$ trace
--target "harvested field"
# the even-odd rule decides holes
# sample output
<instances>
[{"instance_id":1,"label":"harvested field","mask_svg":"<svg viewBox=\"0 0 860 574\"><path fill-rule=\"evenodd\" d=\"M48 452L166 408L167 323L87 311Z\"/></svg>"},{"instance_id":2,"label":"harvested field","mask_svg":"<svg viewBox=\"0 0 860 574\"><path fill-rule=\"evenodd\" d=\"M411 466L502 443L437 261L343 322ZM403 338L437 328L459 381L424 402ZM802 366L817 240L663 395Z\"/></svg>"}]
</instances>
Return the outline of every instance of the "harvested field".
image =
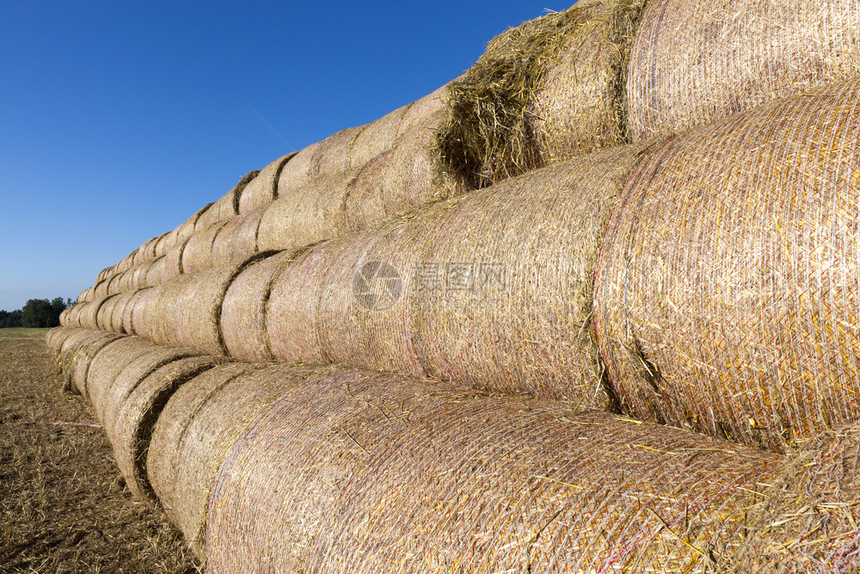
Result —
<instances>
[{"instance_id":1,"label":"harvested field","mask_svg":"<svg viewBox=\"0 0 860 574\"><path fill-rule=\"evenodd\" d=\"M45 330L1 329L0 334L0 498L0 571L12 574L38 573L67 574L89 573L158 574L191 574L198 571L192 556L185 549L180 535L160 512L151 509L131 496L111 455L110 447L91 410L81 397L59 392L52 376L53 364L44 342Z\"/></svg>"}]
</instances>

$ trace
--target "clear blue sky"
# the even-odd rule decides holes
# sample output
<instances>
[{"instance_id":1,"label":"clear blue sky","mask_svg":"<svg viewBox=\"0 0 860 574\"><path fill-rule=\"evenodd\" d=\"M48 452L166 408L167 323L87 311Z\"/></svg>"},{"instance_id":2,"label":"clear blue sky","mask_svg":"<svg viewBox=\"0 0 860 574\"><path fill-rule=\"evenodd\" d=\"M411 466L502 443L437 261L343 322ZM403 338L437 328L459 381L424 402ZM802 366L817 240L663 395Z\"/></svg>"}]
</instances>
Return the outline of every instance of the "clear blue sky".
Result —
<instances>
[{"instance_id":1,"label":"clear blue sky","mask_svg":"<svg viewBox=\"0 0 860 574\"><path fill-rule=\"evenodd\" d=\"M94 282L97 272L121 259L145 240L174 228L205 204L222 196L249 170L258 169L288 151L301 148L340 129L367 123L436 89L472 65L493 35L547 11L567 9L573 1L521 0L406 2L143 2L57 2L0 0L0 304L0 309L17 310L30 298L75 297Z\"/></svg>"}]
</instances>

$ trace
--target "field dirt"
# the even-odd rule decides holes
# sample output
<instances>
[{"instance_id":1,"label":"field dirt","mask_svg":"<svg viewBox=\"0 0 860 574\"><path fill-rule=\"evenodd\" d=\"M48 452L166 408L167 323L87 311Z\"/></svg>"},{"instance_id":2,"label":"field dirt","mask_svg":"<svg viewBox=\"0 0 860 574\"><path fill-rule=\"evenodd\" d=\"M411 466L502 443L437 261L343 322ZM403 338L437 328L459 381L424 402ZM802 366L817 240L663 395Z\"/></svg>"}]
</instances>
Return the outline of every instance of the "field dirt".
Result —
<instances>
[{"instance_id":1,"label":"field dirt","mask_svg":"<svg viewBox=\"0 0 860 574\"><path fill-rule=\"evenodd\" d=\"M0 329L0 573L196 573L199 569L177 530L170 524L160 510L151 508L133 498L115 464L109 443L101 428L87 425L96 423L93 411L81 396L64 393L54 380L53 363L44 341L46 330Z\"/></svg>"}]
</instances>

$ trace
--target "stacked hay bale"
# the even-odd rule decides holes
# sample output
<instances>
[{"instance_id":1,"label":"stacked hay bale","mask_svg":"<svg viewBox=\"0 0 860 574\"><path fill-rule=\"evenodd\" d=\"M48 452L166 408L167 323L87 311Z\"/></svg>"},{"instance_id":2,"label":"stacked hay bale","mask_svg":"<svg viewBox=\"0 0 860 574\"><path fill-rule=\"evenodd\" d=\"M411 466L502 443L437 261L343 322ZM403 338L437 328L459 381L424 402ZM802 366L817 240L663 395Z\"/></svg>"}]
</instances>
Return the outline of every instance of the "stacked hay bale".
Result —
<instances>
[{"instance_id":1,"label":"stacked hay bale","mask_svg":"<svg viewBox=\"0 0 860 574\"><path fill-rule=\"evenodd\" d=\"M858 73L857 0L809 4L719 1L708 8L682 0L620 0L583 0L569 10L527 23L496 38L474 68L448 86L367 126L347 129L245 176L233 189L171 232L152 239L100 275L48 337L63 385L76 387L94 405L133 493L164 508L212 572L295 571L578 571L681 572L854 571L860 551L855 498L860 340L858 252L860 80L830 83Z\"/></svg>"}]
</instances>

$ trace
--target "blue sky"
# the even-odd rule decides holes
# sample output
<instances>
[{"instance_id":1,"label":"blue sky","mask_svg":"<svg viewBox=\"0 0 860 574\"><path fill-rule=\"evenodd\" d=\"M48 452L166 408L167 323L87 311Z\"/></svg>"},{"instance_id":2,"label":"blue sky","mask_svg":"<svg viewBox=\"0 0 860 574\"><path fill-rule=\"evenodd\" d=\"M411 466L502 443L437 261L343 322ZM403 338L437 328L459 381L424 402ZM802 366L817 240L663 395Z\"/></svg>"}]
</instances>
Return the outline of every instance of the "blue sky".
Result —
<instances>
[{"instance_id":1,"label":"blue sky","mask_svg":"<svg viewBox=\"0 0 860 574\"><path fill-rule=\"evenodd\" d=\"M0 309L18 309L30 298L75 297L94 282L97 272L121 259L147 239L174 228L205 204L222 196L247 172L346 127L367 123L438 88L470 66L481 54L487 41L507 28L551 10L565 10L573 1L523 0L404 2L93 2L0 1Z\"/></svg>"}]
</instances>

